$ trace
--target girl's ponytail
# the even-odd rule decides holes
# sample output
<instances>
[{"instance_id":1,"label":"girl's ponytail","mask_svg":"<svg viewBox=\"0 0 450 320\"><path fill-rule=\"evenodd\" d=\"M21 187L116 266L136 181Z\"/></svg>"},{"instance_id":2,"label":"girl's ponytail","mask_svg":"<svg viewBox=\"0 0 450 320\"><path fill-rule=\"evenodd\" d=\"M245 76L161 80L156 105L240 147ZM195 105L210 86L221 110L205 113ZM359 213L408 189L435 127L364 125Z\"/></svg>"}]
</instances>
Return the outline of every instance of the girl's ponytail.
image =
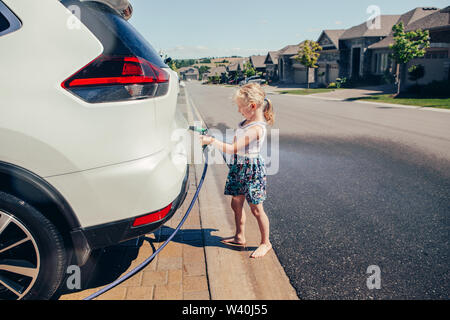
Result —
<instances>
[{"instance_id":1,"label":"girl's ponytail","mask_svg":"<svg viewBox=\"0 0 450 320\"><path fill-rule=\"evenodd\" d=\"M274 124L275 120L275 116L272 102L267 98L264 99L265 104L264 109L264 116L267 123L271 126Z\"/></svg>"}]
</instances>

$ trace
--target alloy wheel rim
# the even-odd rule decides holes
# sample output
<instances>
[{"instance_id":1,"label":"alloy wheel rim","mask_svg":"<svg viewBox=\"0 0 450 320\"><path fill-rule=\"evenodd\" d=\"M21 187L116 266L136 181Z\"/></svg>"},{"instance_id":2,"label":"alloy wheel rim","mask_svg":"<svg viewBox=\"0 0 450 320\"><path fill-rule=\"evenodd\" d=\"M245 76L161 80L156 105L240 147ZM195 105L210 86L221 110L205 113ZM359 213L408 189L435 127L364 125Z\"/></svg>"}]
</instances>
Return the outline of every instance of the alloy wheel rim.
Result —
<instances>
[{"instance_id":1,"label":"alloy wheel rim","mask_svg":"<svg viewBox=\"0 0 450 320\"><path fill-rule=\"evenodd\" d=\"M15 299L20 300L30 291L39 275L40 267L40 256L38 247L32 234L18 219L4 211L0 210L0 300L5 299Z\"/></svg>"}]
</instances>

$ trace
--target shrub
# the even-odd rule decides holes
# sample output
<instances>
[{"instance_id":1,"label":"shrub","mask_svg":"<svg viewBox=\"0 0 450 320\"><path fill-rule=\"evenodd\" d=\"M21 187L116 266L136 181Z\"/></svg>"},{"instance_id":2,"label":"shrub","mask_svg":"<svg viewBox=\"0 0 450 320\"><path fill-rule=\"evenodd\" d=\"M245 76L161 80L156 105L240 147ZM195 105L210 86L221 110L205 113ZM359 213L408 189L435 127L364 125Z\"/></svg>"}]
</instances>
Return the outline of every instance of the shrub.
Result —
<instances>
[{"instance_id":1,"label":"shrub","mask_svg":"<svg viewBox=\"0 0 450 320\"><path fill-rule=\"evenodd\" d=\"M336 88L340 88L345 87L348 81L346 77L342 77L344 78L337 78L336 81Z\"/></svg>"},{"instance_id":2,"label":"shrub","mask_svg":"<svg viewBox=\"0 0 450 320\"><path fill-rule=\"evenodd\" d=\"M332 89L333 89L337 88L337 84L334 82L333 82L329 84L327 88Z\"/></svg>"},{"instance_id":3,"label":"shrub","mask_svg":"<svg viewBox=\"0 0 450 320\"><path fill-rule=\"evenodd\" d=\"M418 65L414 65L409 68L408 71L408 76L409 80L414 81L415 81L417 85L417 81L425 76L425 69L423 65L419 64Z\"/></svg>"},{"instance_id":4,"label":"shrub","mask_svg":"<svg viewBox=\"0 0 450 320\"><path fill-rule=\"evenodd\" d=\"M387 68L383 74L382 79L385 84L394 84L395 82L395 75L388 69Z\"/></svg>"},{"instance_id":5,"label":"shrub","mask_svg":"<svg viewBox=\"0 0 450 320\"><path fill-rule=\"evenodd\" d=\"M342 85L343 87L350 88L366 86L374 86L384 84L383 76L379 75L367 75L367 76L360 78L353 78L349 79L346 83Z\"/></svg>"},{"instance_id":6,"label":"shrub","mask_svg":"<svg viewBox=\"0 0 450 320\"><path fill-rule=\"evenodd\" d=\"M404 91L408 94L416 95L420 95L422 90L422 86L415 84L410 86Z\"/></svg>"},{"instance_id":7,"label":"shrub","mask_svg":"<svg viewBox=\"0 0 450 320\"><path fill-rule=\"evenodd\" d=\"M408 96L409 95L417 96L421 98L450 98L450 93L448 88L450 88L450 80L446 80L442 81L434 81L428 84L424 85L420 85L416 84L409 87L407 89L405 92Z\"/></svg>"},{"instance_id":8,"label":"shrub","mask_svg":"<svg viewBox=\"0 0 450 320\"><path fill-rule=\"evenodd\" d=\"M428 84L423 86L421 91L421 95L428 97L441 98L445 98L450 97L450 93L449 91L450 85L450 81L448 80L444 80L446 81L432 81L432 82Z\"/></svg>"}]
</instances>

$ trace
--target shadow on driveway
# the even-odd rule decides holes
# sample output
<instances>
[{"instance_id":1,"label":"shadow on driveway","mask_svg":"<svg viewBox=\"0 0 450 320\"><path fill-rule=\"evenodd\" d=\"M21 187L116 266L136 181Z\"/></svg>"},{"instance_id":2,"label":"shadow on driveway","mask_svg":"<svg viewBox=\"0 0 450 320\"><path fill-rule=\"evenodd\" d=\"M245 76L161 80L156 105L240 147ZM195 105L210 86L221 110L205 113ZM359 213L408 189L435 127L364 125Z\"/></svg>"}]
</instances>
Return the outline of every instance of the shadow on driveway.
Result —
<instances>
[{"instance_id":1,"label":"shadow on driveway","mask_svg":"<svg viewBox=\"0 0 450 320\"><path fill-rule=\"evenodd\" d=\"M64 280L63 287L53 298L55 300L59 299L62 295L75 293L89 289L101 287L109 284L116 280L126 272L130 267L133 261L138 258L142 261L150 257L138 257L140 249L146 240L152 248L152 254L168 239L176 229L164 226L152 234L154 238L147 236L125 242L118 245L94 251L86 264L81 269L81 290L70 290L66 288ZM253 251L257 249L256 247L247 247L243 248L228 246L220 242L222 238L211 234L218 229L183 229L171 240L174 242L196 247L211 246L225 248L235 251Z\"/></svg>"}]
</instances>

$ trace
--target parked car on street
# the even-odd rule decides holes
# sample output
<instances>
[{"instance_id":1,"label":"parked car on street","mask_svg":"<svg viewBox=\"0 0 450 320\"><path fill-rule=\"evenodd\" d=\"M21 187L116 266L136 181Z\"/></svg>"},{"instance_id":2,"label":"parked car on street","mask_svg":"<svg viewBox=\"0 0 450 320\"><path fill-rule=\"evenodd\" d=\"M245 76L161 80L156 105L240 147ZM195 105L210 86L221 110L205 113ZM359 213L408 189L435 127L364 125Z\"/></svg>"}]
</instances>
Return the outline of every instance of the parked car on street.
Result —
<instances>
[{"instance_id":1,"label":"parked car on street","mask_svg":"<svg viewBox=\"0 0 450 320\"><path fill-rule=\"evenodd\" d=\"M173 142L171 136L174 129L187 130L187 123L176 107L179 90L178 77L162 60L149 43L127 21L132 9L118 10L103 1L57 0L0 0L0 259L0 299L50 299L62 285L69 265L84 265L93 251L153 232L173 216L185 199L188 183L188 163L180 160L180 142Z\"/></svg>"},{"instance_id":2,"label":"parked car on street","mask_svg":"<svg viewBox=\"0 0 450 320\"><path fill-rule=\"evenodd\" d=\"M232 84L240 84L241 80L242 81L246 79L244 77L240 77L236 79L232 79L228 81L230 82L227 83Z\"/></svg>"},{"instance_id":3,"label":"parked car on street","mask_svg":"<svg viewBox=\"0 0 450 320\"><path fill-rule=\"evenodd\" d=\"M239 83L241 86L246 84L253 83L257 83L261 85L266 83L266 80L264 79L260 76L254 76L247 78L243 80L240 82Z\"/></svg>"}]
</instances>

